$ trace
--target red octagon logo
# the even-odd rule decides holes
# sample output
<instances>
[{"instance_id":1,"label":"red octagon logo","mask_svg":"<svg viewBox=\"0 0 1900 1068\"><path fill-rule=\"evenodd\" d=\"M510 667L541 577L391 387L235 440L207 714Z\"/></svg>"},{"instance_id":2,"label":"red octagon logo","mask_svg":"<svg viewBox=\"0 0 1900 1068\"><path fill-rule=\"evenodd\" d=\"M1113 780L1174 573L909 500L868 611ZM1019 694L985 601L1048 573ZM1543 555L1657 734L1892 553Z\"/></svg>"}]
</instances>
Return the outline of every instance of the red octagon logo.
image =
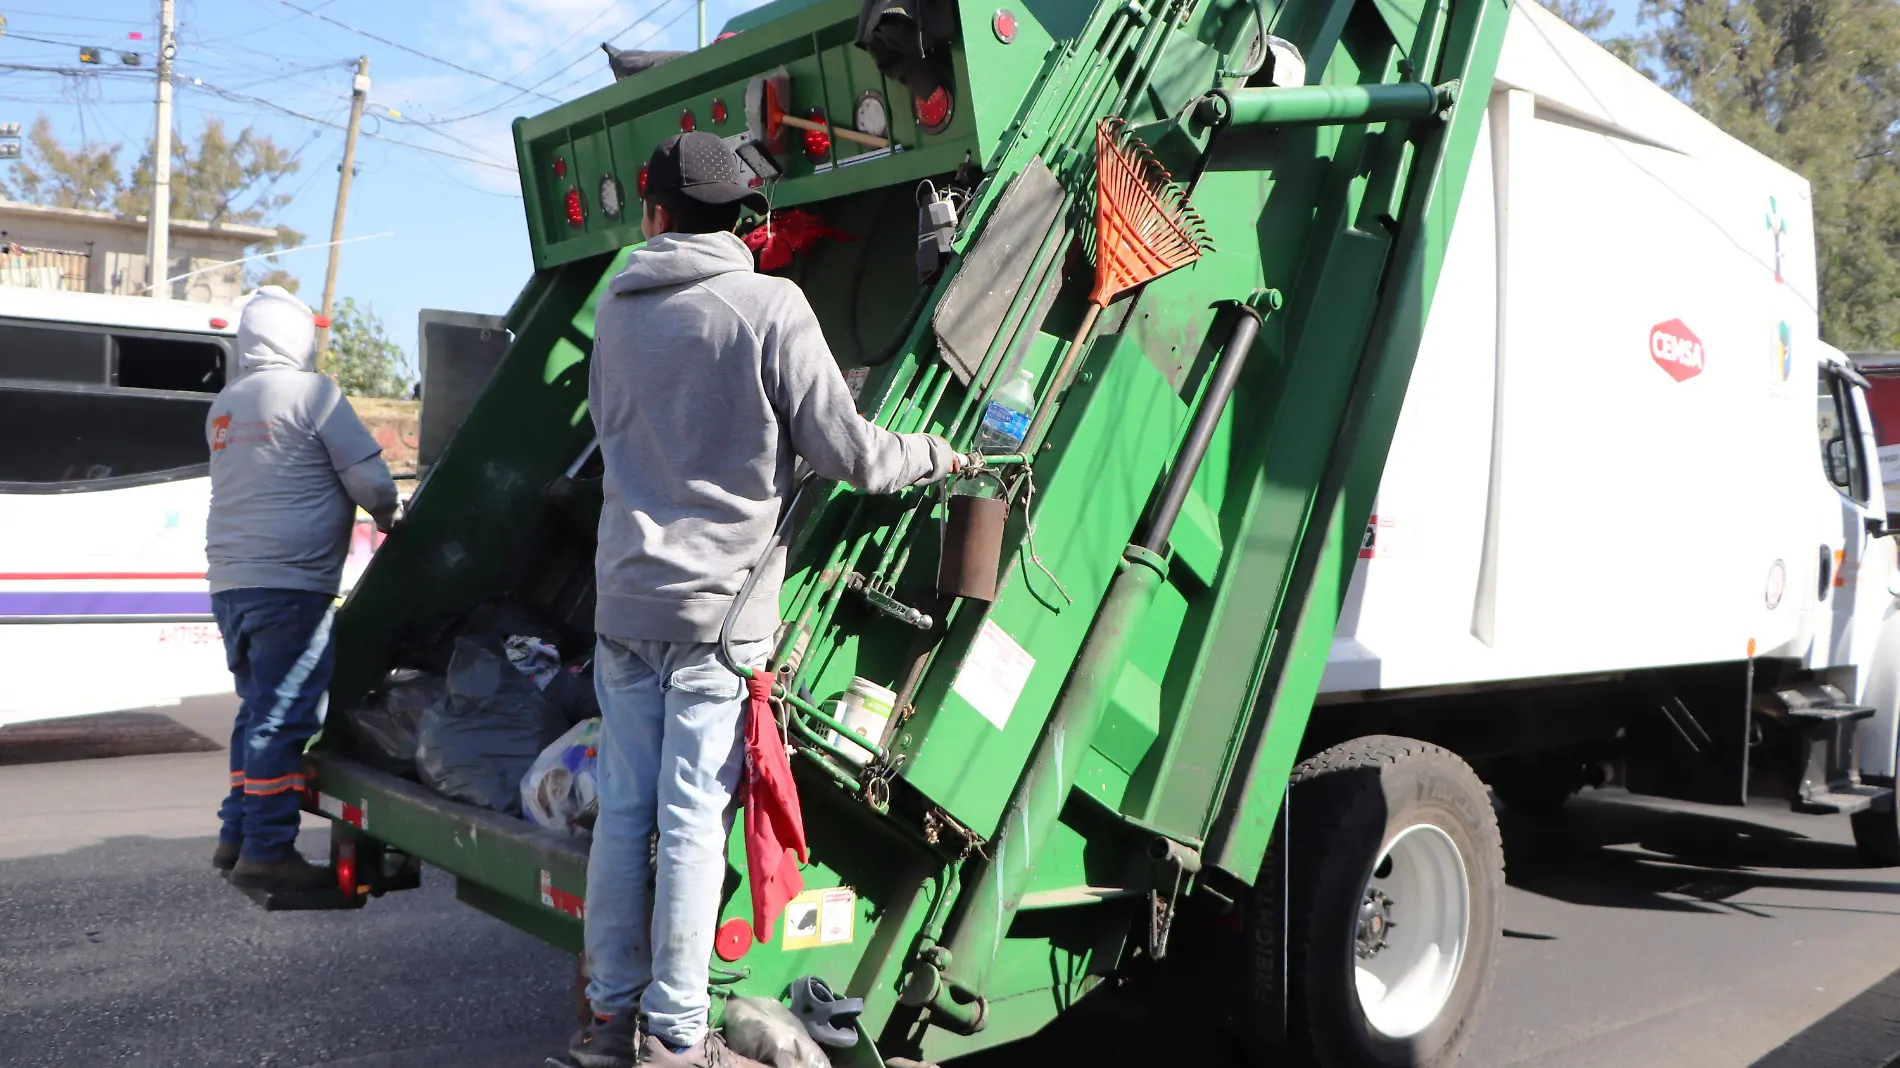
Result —
<instances>
[{"instance_id":1,"label":"red octagon logo","mask_svg":"<svg viewBox=\"0 0 1900 1068\"><path fill-rule=\"evenodd\" d=\"M1649 350L1655 362L1676 381L1681 382L1700 374L1705 366L1705 348L1700 339L1679 319L1673 319L1652 328L1649 337Z\"/></svg>"}]
</instances>

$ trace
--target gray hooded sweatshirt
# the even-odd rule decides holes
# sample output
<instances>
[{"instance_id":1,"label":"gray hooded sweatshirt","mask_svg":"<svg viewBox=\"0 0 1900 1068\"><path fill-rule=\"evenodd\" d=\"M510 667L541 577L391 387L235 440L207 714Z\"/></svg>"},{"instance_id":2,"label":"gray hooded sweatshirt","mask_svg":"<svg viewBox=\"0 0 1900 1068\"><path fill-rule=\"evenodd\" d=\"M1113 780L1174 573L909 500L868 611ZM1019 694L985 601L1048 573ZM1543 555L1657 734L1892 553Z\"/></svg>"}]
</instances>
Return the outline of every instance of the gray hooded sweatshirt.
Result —
<instances>
[{"instance_id":1,"label":"gray hooded sweatshirt","mask_svg":"<svg viewBox=\"0 0 1900 1068\"><path fill-rule=\"evenodd\" d=\"M811 309L794 282L753 272L752 252L733 234L658 235L633 253L596 310L596 336L590 371L590 408L600 437L606 476L597 555L597 631L613 638L691 643L714 642L733 597L773 534L794 483L794 467L801 457L821 477L844 481L865 492L886 493L947 475L953 454L942 438L886 431L860 416ZM736 641L771 637L779 621L779 595L785 564L782 549L768 561L732 633Z\"/></svg>"},{"instance_id":2,"label":"gray hooded sweatshirt","mask_svg":"<svg viewBox=\"0 0 1900 1068\"><path fill-rule=\"evenodd\" d=\"M335 594L338 590L358 504L383 522L393 515L398 495L377 445L332 379L313 370L314 327L308 307L275 287L266 287L247 302L238 329L239 364L211 406L207 421L212 496L207 524L208 578L212 592L253 586Z\"/></svg>"}]
</instances>

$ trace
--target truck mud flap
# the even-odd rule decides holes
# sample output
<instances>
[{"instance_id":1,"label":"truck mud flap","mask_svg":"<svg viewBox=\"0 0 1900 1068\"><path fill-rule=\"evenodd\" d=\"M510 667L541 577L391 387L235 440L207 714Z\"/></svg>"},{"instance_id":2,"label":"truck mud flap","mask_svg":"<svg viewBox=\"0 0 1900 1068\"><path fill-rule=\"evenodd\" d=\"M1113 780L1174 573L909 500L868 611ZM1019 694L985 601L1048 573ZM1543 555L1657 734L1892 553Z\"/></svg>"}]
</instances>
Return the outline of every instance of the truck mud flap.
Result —
<instances>
[{"instance_id":1,"label":"truck mud flap","mask_svg":"<svg viewBox=\"0 0 1900 1068\"><path fill-rule=\"evenodd\" d=\"M1631 712L1625 765L1626 785L1631 793L1720 805L1744 805L1748 794L1750 709L1754 675L1753 661L1675 669L1660 675L1633 697L1640 705Z\"/></svg>"}]
</instances>

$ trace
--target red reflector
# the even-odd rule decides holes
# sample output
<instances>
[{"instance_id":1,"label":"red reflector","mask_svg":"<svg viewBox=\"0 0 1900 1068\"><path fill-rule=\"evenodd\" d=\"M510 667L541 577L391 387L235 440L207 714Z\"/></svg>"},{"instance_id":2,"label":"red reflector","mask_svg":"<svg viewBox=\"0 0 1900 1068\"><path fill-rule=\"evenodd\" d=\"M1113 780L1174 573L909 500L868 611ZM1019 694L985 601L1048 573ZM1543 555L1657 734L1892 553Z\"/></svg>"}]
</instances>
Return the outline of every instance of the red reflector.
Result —
<instances>
[{"instance_id":1,"label":"red reflector","mask_svg":"<svg viewBox=\"0 0 1900 1068\"><path fill-rule=\"evenodd\" d=\"M693 112L689 109L682 111L679 122L681 132L693 132L696 128L696 119Z\"/></svg>"},{"instance_id":2,"label":"red reflector","mask_svg":"<svg viewBox=\"0 0 1900 1068\"><path fill-rule=\"evenodd\" d=\"M749 924L742 918L734 918L721 925L717 930L715 940L715 953L722 960L729 963L739 960L754 944L754 934Z\"/></svg>"},{"instance_id":3,"label":"red reflector","mask_svg":"<svg viewBox=\"0 0 1900 1068\"><path fill-rule=\"evenodd\" d=\"M214 329L226 329L229 325L228 320L220 317L214 317L209 320L209 325Z\"/></svg>"},{"instance_id":4,"label":"red reflector","mask_svg":"<svg viewBox=\"0 0 1900 1068\"><path fill-rule=\"evenodd\" d=\"M583 202L578 188L570 187L565 196L565 210L567 219L572 226L578 227L583 225L585 220Z\"/></svg>"},{"instance_id":5,"label":"red reflector","mask_svg":"<svg viewBox=\"0 0 1900 1068\"><path fill-rule=\"evenodd\" d=\"M566 177L567 167L564 157L557 157L554 162L553 166L554 172L557 177Z\"/></svg>"},{"instance_id":6,"label":"red reflector","mask_svg":"<svg viewBox=\"0 0 1900 1068\"><path fill-rule=\"evenodd\" d=\"M725 123L728 113L725 102L721 99L715 99L711 105L710 113L713 122L717 125Z\"/></svg>"},{"instance_id":7,"label":"red reflector","mask_svg":"<svg viewBox=\"0 0 1900 1068\"><path fill-rule=\"evenodd\" d=\"M647 187L648 169L646 164L640 166L637 175L637 190L639 195L643 198Z\"/></svg>"},{"instance_id":8,"label":"red reflector","mask_svg":"<svg viewBox=\"0 0 1900 1068\"><path fill-rule=\"evenodd\" d=\"M1017 23L1013 12L1007 9L999 9L994 14L992 24L995 35L1000 42L1006 44L1012 43L1016 35L1017 29Z\"/></svg>"},{"instance_id":9,"label":"red reflector","mask_svg":"<svg viewBox=\"0 0 1900 1068\"><path fill-rule=\"evenodd\" d=\"M356 890L355 867L355 850L353 841L339 844L335 867L335 873L338 890L346 895L354 895Z\"/></svg>"},{"instance_id":10,"label":"red reflector","mask_svg":"<svg viewBox=\"0 0 1900 1068\"><path fill-rule=\"evenodd\" d=\"M319 314L313 316L313 324L320 329L328 329L331 325L331 321L329 317Z\"/></svg>"},{"instance_id":11,"label":"red reflector","mask_svg":"<svg viewBox=\"0 0 1900 1068\"><path fill-rule=\"evenodd\" d=\"M823 159L829 154L831 147L831 139L828 133L822 130L806 130L803 134L803 145L806 155L814 161ZM823 124L826 120L823 111L814 108L807 116L811 121Z\"/></svg>"},{"instance_id":12,"label":"red reflector","mask_svg":"<svg viewBox=\"0 0 1900 1068\"><path fill-rule=\"evenodd\" d=\"M916 102L917 113L920 121L931 133L939 132L947 125L950 115L952 102L950 95L945 87L939 86L928 96Z\"/></svg>"}]
</instances>

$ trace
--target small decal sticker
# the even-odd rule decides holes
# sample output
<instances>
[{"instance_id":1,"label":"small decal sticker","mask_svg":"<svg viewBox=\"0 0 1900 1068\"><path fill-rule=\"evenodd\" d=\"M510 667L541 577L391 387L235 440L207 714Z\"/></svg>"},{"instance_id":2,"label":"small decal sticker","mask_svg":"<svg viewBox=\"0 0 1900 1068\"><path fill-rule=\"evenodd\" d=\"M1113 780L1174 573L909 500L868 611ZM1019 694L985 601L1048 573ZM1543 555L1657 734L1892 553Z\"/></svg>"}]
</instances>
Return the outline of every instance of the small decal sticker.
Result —
<instances>
[{"instance_id":1,"label":"small decal sticker","mask_svg":"<svg viewBox=\"0 0 1900 1068\"><path fill-rule=\"evenodd\" d=\"M578 919L585 919L584 899L579 895L553 887L551 873L543 869L540 873L540 895L543 905L553 910Z\"/></svg>"},{"instance_id":2,"label":"small decal sticker","mask_svg":"<svg viewBox=\"0 0 1900 1068\"><path fill-rule=\"evenodd\" d=\"M1782 560L1776 559L1769 570L1765 591L1765 603L1768 610L1773 611L1779 606L1785 592L1786 578L1785 566Z\"/></svg>"},{"instance_id":3,"label":"small decal sticker","mask_svg":"<svg viewBox=\"0 0 1900 1068\"><path fill-rule=\"evenodd\" d=\"M1705 349L1699 337L1679 319L1673 319L1653 327L1649 336L1650 353L1657 364L1676 381L1681 382L1701 374L1705 365Z\"/></svg>"},{"instance_id":4,"label":"small decal sticker","mask_svg":"<svg viewBox=\"0 0 1900 1068\"><path fill-rule=\"evenodd\" d=\"M783 914L784 929L782 949L787 951L850 943L854 937L856 894L852 888L808 889L788 903Z\"/></svg>"},{"instance_id":5,"label":"small decal sticker","mask_svg":"<svg viewBox=\"0 0 1900 1068\"><path fill-rule=\"evenodd\" d=\"M1773 366L1779 382L1789 381L1792 371L1792 349L1791 328L1785 320L1777 323L1773 347Z\"/></svg>"},{"instance_id":6,"label":"small decal sticker","mask_svg":"<svg viewBox=\"0 0 1900 1068\"><path fill-rule=\"evenodd\" d=\"M999 730L1004 729L1035 665L1035 660L992 620L986 619L970 649L953 683L953 690Z\"/></svg>"},{"instance_id":7,"label":"small decal sticker","mask_svg":"<svg viewBox=\"0 0 1900 1068\"><path fill-rule=\"evenodd\" d=\"M212 431L211 452L222 451L227 445L232 417L228 414L216 417L211 421Z\"/></svg>"},{"instance_id":8,"label":"small decal sticker","mask_svg":"<svg viewBox=\"0 0 1900 1068\"><path fill-rule=\"evenodd\" d=\"M1782 269L1782 238L1788 231L1786 220L1779 211L1776 199L1772 195L1769 200L1766 224L1772 240L1773 250L1773 275L1776 284L1782 284L1784 280Z\"/></svg>"},{"instance_id":9,"label":"small decal sticker","mask_svg":"<svg viewBox=\"0 0 1900 1068\"><path fill-rule=\"evenodd\" d=\"M1359 555L1360 559L1390 558L1394 555L1393 534L1397 522L1392 517L1375 514L1369 517L1367 527L1362 539Z\"/></svg>"}]
</instances>

